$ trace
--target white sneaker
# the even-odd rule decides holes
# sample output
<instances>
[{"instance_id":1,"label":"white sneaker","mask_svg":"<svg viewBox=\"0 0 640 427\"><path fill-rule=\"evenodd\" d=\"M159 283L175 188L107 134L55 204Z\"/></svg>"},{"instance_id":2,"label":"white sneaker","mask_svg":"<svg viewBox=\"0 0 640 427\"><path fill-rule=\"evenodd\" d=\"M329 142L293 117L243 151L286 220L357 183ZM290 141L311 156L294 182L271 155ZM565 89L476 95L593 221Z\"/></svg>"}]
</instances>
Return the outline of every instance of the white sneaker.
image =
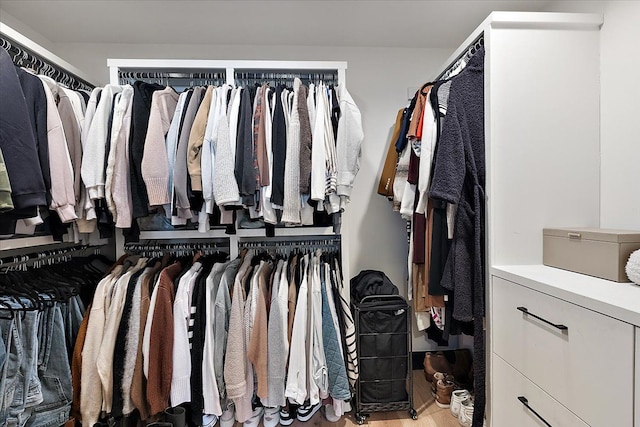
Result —
<instances>
[{"instance_id":1,"label":"white sneaker","mask_svg":"<svg viewBox=\"0 0 640 427\"><path fill-rule=\"evenodd\" d=\"M463 401L467 400L470 396L469 391L465 390L456 390L452 392L450 408L451 414L458 419L461 408Z\"/></svg>"},{"instance_id":2,"label":"white sneaker","mask_svg":"<svg viewBox=\"0 0 640 427\"><path fill-rule=\"evenodd\" d=\"M473 420L473 409L474 411L473 400L469 398L461 402L461 405L458 416L459 424L464 427L471 427Z\"/></svg>"},{"instance_id":3,"label":"white sneaker","mask_svg":"<svg viewBox=\"0 0 640 427\"><path fill-rule=\"evenodd\" d=\"M324 415L327 420L328 421L334 423L332 422L337 422L339 421L341 417L336 414L335 411L333 404L328 404L324 406Z\"/></svg>"},{"instance_id":4,"label":"white sneaker","mask_svg":"<svg viewBox=\"0 0 640 427\"><path fill-rule=\"evenodd\" d=\"M230 405L228 409L224 410L220 418L220 427L234 427L235 421L235 407L236 406Z\"/></svg>"},{"instance_id":5,"label":"white sneaker","mask_svg":"<svg viewBox=\"0 0 640 427\"><path fill-rule=\"evenodd\" d=\"M264 412L264 408L263 407L259 407L254 410L252 415L248 420L243 423L243 427L258 427L259 424L263 417Z\"/></svg>"},{"instance_id":6,"label":"white sneaker","mask_svg":"<svg viewBox=\"0 0 640 427\"><path fill-rule=\"evenodd\" d=\"M264 410L263 427L277 427L280 423L280 407L266 407Z\"/></svg>"}]
</instances>

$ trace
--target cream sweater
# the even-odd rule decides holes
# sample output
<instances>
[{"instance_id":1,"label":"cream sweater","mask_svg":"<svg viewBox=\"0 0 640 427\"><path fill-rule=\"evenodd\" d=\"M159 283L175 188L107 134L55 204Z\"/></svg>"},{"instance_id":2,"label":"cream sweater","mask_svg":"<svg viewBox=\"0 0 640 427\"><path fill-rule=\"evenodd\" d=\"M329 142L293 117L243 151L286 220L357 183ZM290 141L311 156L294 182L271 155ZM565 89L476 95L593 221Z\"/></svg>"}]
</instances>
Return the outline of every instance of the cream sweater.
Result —
<instances>
[{"instance_id":1,"label":"cream sweater","mask_svg":"<svg viewBox=\"0 0 640 427\"><path fill-rule=\"evenodd\" d=\"M113 170L111 176L110 191L113 202L115 213L114 218L116 228L127 228L131 227L132 221L132 202L130 176L129 147L133 100L133 88L130 86L125 86L120 102L127 102L125 110L116 140L112 142L112 148L115 144L114 161ZM127 101L125 101L128 97L132 98Z\"/></svg>"},{"instance_id":2,"label":"cream sweater","mask_svg":"<svg viewBox=\"0 0 640 427\"><path fill-rule=\"evenodd\" d=\"M308 288L307 275L309 260L309 255L305 255L301 260L303 273L297 299L294 319L293 330L290 346L289 362L285 392L285 396L294 403L302 405L307 397L307 353L308 339L307 335L308 299Z\"/></svg>"},{"instance_id":3,"label":"cream sweater","mask_svg":"<svg viewBox=\"0 0 640 427\"><path fill-rule=\"evenodd\" d=\"M282 222L297 225L301 223L300 167L300 119L297 106L301 81L297 77L294 81L293 107L290 111L286 152L284 184L284 206L282 218Z\"/></svg>"},{"instance_id":4,"label":"cream sweater","mask_svg":"<svg viewBox=\"0 0 640 427\"><path fill-rule=\"evenodd\" d=\"M57 108L54 96L51 88L57 89L56 82L45 76L39 76L42 80L47 102L47 132L49 151L49 165L52 172L51 177L51 200L50 209L56 211L63 223L71 222L77 218L75 211L74 177L72 165L62 123Z\"/></svg>"},{"instance_id":5,"label":"cream sweater","mask_svg":"<svg viewBox=\"0 0 640 427\"><path fill-rule=\"evenodd\" d=\"M209 108L202 146L200 160L201 178L205 212L212 215L214 206L213 191L213 175L215 160L215 139L217 132L217 128L220 117L220 105L226 103L226 87L216 88L212 91L210 107ZM224 103L222 98L224 95Z\"/></svg>"},{"instance_id":6,"label":"cream sweater","mask_svg":"<svg viewBox=\"0 0 640 427\"><path fill-rule=\"evenodd\" d=\"M240 199L238 185L234 174L235 162L235 140L232 142L230 138L230 130L226 112L222 110L217 132L217 136L215 146L215 159L214 170L213 191L215 202L219 206L227 204L234 204Z\"/></svg>"}]
</instances>

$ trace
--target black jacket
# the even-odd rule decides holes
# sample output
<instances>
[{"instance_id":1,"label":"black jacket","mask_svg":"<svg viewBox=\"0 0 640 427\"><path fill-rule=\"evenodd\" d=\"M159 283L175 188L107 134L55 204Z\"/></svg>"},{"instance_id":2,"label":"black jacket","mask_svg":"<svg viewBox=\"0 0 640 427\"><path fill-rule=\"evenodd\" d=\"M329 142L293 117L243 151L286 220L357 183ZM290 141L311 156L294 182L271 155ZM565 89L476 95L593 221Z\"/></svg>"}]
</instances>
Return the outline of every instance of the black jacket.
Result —
<instances>
[{"instance_id":1,"label":"black jacket","mask_svg":"<svg viewBox=\"0 0 640 427\"><path fill-rule=\"evenodd\" d=\"M40 165L42 171L45 187L47 191L47 201L49 201L51 185L51 180L49 160L47 120L47 100L42 81L36 76L19 68L16 68L17 73L27 105L27 109L35 139Z\"/></svg>"},{"instance_id":2,"label":"black jacket","mask_svg":"<svg viewBox=\"0 0 640 427\"><path fill-rule=\"evenodd\" d=\"M283 107L281 99L282 87L277 87L275 94L275 105L273 114L272 137L273 169L272 180L272 191L271 202L274 204L284 206L284 181L286 154L286 126Z\"/></svg>"},{"instance_id":3,"label":"black jacket","mask_svg":"<svg viewBox=\"0 0 640 427\"><path fill-rule=\"evenodd\" d=\"M36 144L24 95L12 60L4 49L0 49L0 92L2 99L0 103L0 148L3 153L12 190L12 201L16 210L23 209L31 210L39 205L46 205L46 189L41 168Z\"/></svg>"},{"instance_id":4,"label":"black jacket","mask_svg":"<svg viewBox=\"0 0 640 427\"><path fill-rule=\"evenodd\" d=\"M255 201L255 193L257 189L255 165L253 159L253 140L252 117L252 103L249 89L242 89L241 98L236 146L235 175L239 189L240 195L245 206L253 206Z\"/></svg>"},{"instance_id":5,"label":"black jacket","mask_svg":"<svg viewBox=\"0 0 640 427\"><path fill-rule=\"evenodd\" d=\"M148 216L148 196L145 184L142 175L141 165L143 156L145 140L146 136L150 113L153 92L164 89L164 86L156 84L151 84L140 81L136 81L133 86L134 90L132 109L129 152L130 158L130 175L133 215L133 219Z\"/></svg>"}]
</instances>

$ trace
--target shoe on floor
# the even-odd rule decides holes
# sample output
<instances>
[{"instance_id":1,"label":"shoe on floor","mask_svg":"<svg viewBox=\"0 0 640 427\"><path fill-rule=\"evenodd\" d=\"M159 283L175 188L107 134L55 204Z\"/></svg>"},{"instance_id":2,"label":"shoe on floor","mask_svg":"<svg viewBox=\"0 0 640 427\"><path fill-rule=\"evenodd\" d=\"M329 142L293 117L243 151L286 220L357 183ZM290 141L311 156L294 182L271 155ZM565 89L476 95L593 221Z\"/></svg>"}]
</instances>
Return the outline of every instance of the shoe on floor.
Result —
<instances>
[{"instance_id":1,"label":"shoe on floor","mask_svg":"<svg viewBox=\"0 0 640 427\"><path fill-rule=\"evenodd\" d=\"M280 423L280 407L268 407L264 409L263 427L277 427Z\"/></svg>"},{"instance_id":2,"label":"shoe on floor","mask_svg":"<svg viewBox=\"0 0 640 427\"><path fill-rule=\"evenodd\" d=\"M446 379L438 380L437 385L436 401L436 405L441 408L449 408L451 403L451 398L454 387L454 383L445 378Z\"/></svg>"},{"instance_id":3,"label":"shoe on floor","mask_svg":"<svg viewBox=\"0 0 640 427\"><path fill-rule=\"evenodd\" d=\"M243 427L258 427L263 417L264 412L264 408L263 407L259 407L254 410L252 415L248 420L243 423Z\"/></svg>"},{"instance_id":4,"label":"shoe on floor","mask_svg":"<svg viewBox=\"0 0 640 427\"><path fill-rule=\"evenodd\" d=\"M434 398L436 397L437 393L437 382L440 380L445 380L449 382L453 382L454 381L454 377L452 375L439 372L437 372L433 374L433 380L431 383L431 393Z\"/></svg>"},{"instance_id":5,"label":"shoe on floor","mask_svg":"<svg viewBox=\"0 0 640 427\"><path fill-rule=\"evenodd\" d=\"M288 426L292 424L294 420L294 418L292 414L288 408L286 407L282 407L279 412L279 421L280 425L284 426Z\"/></svg>"},{"instance_id":6,"label":"shoe on floor","mask_svg":"<svg viewBox=\"0 0 640 427\"><path fill-rule=\"evenodd\" d=\"M333 404L328 404L324 406L324 415L328 422L335 422L339 421L341 417L336 414L335 411Z\"/></svg>"},{"instance_id":7,"label":"shoe on floor","mask_svg":"<svg viewBox=\"0 0 640 427\"><path fill-rule=\"evenodd\" d=\"M220 418L220 427L234 427L235 421L235 407L231 404L228 409L224 410Z\"/></svg>"},{"instance_id":8,"label":"shoe on floor","mask_svg":"<svg viewBox=\"0 0 640 427\"><path fill-rule=\"evenodd\" d=\"M474 406L472 397L461 402L461 405L458 417L459 423L462 427L471 427L473 420L473 414Z\"/></svg>"},{"instance_id":9,"label":"shoe on floor","mask_svg":"<svg viewBox=\"0 0 640 427\"><path fill-rule=\"evenodd\" d=\"M463 401L469 399L470 395L469 390L456 390L452 392L451 398L450 409L452 415L458 419L459 415Z\"/></svg>"},{"instance_id":10,"label":"shoe on floor","mask_svg":"<svg viewBox=\"0 0 640 427\"><path fill-rule=\"evenodd\" d=\"M321 407L321 404L312 405L309 403L299 407L297 411L297 419L302 422L306 422L310 420Z\"/></svg>"}]
</instances>

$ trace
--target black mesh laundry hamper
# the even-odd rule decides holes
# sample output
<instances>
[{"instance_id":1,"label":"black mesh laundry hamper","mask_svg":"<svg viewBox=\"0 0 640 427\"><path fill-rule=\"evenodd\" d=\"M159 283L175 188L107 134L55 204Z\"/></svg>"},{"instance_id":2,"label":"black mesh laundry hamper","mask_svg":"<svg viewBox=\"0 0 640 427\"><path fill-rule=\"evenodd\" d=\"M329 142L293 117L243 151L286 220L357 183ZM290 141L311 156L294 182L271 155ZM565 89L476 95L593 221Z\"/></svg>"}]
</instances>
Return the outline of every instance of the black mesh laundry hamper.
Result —
<instances>
[{"instance_id":1,"label":"black mesh laundry hamper","mask_svg":"<svg viewBox=\"0 0 640 427\"><path fill-rule=\"evenodd\" d=\"M412 418L416 419L417 415L413 407L413 386L411 364L411 308L400 295L376 295L366 297L358 304L353 305L357 339L356 338L359 372L359 377L356 383L356 422L362 424L366 415L373 412L408 410Z\"/></svg>"}]
</instances>

